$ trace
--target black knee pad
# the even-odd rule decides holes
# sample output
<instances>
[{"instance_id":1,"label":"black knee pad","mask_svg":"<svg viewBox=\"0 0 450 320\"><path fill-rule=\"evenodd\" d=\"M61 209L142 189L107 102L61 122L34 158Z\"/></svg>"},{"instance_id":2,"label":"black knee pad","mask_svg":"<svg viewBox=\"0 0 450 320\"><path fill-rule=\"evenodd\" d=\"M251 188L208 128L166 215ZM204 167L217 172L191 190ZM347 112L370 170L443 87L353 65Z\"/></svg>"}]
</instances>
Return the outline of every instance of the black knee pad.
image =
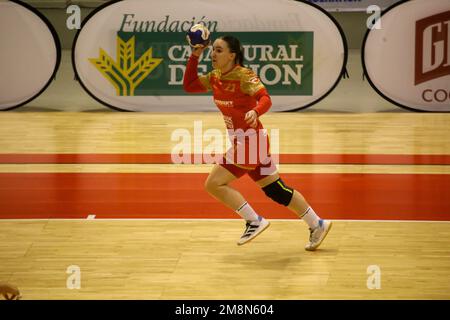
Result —
<instances>
[{"instance_id":1,"label":"black knee pad","mask_svg":"<svg viewBox=\"0 0 450 320\"><path fill-rule=\"evenodd\" d=\"M266 195L270 198L276 202L285 206L288 206L292 198L293 194L293 189L287 187L281 179L278 179L272 183L262 188Z\"/></svg>"}]
</instances>

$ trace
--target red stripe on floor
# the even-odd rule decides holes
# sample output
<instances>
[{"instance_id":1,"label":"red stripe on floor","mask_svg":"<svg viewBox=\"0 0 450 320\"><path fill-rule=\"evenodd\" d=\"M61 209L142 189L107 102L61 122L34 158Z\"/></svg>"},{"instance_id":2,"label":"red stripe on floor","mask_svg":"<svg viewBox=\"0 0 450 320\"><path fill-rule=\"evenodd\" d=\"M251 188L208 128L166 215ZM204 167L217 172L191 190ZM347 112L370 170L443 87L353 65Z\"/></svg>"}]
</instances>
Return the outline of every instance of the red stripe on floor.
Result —
<instances>
[{"instance_id":1,"label":"red stripe on floor","mask_svg":"<svg viewBox=\"0 0 450 320\"><path fill-rule=\"evenodd\" d=\"M169 164L173 163L172 159L170 154L0 154L0 164ZM403 165L450 165L450 155L398 155L376 154L279 154L279 163L284 164L370 164ZM189 163L199 163L193 159L202 159L200 156L188 155Z\"/></svg>"},{"instance_id":2,"label":"red stripe on floor","mask_svg":"<svg viewBox=\"0 0 450 320\"><path fill-rule=\"evenodd\" d=\"M0 178L0 218L84 218L93 213L98 218L237 218L237 215L208 195L202 188L208 174L192 173L61 173L1 173ZM450 220L450 175L431 174L284 174L283 178L286 183L300 191L320 215L326 218L337 219L430 220ZM269 200L253 181L245 177L234 183L256 210L268 218L277 218L290 219L296 217L288 209Z\"/></svg>"},{"instance_id":3,"label":"red stripe on floor","mask_svg":"<svg viewBox=\"0 0 450 320\"><path fill-rule=\"evenodd\" d=\"M397 155L375 154L280 154L280 163L285 164L362 164L401 165L450 165L450 155Z\"/></svg>"}]
</instances>

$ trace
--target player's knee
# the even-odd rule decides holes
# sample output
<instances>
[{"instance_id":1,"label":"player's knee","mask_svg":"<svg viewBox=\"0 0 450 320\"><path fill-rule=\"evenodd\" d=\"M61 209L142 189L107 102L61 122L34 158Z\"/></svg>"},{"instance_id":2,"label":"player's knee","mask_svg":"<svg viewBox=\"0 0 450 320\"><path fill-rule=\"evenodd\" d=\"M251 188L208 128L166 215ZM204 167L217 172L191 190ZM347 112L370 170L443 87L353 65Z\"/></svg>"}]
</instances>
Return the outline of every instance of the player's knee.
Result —
<instances>
[{"instance_id":1,"label":"player's knee","mask_svg":"<svg viewBox=\"0 0 450 320\"><path fill-rule=\"evenodd\" d=\"M220 185L219 181L216 179L209 177L208 177L205 182L204 184L204 188L208 193L213 194L216 192Z\"/></svg>"},{"instance_id":2,"label":"player's knee","mask_svg":"<svg viewBox=\"0 0 450 320\"><path fill-rule=\"evenodd\" d=\"M204 189L210 194L214 187L214 185L211 180L212 179L207 178L204 184Z\"/></svg>"},{"instance_id":3,"label":"player's knee","mask_svg":"<svg viewBox=\"0 0 450 320\"><path fill-rule=\"evenodd\" d=\"M276 202L285 206L288 206L293 196L294 190L285 185L283 181L279 179L262 188L266 195L270 198Z\"/></svg>"}]
</instances>

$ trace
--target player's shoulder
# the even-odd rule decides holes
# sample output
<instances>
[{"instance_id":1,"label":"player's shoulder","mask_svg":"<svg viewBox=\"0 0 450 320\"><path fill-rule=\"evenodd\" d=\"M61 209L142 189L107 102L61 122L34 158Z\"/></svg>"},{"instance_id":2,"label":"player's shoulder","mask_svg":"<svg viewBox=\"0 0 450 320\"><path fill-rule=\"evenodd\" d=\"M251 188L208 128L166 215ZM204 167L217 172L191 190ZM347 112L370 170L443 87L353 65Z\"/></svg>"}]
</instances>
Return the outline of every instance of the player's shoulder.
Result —
<instances>
[{"instance_id":1,"label":"player's shoulder","mask_svg":"<svg viewBox=\"0 0 450 320\"><path fill-rule=\"evenodd\" d=\"M255 72L251 69L246 67L239 66L237 71L239 72L241 80L245 82L255 83L255 84L260 82L259 78Z\"/></svg>"}]
</instances>

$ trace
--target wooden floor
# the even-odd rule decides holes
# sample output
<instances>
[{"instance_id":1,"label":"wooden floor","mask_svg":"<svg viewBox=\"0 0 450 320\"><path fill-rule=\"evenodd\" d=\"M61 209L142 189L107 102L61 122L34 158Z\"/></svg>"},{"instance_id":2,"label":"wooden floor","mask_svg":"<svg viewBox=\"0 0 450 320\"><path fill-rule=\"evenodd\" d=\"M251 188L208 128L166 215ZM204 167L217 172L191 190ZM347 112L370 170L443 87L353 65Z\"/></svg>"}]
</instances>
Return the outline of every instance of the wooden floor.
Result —
<instances>
[{"instance_id":1,"label":"wooden floor","mask_svg":"<svg viewBox=\"0 0 450 320\"><path fill-rule=\"evenodd\" d=\"M24 299L407 299L448 299L450 291L450 223L400 222L352 222L336 221L322 249L315 253L302 250L308 236L306 227L299 221L274 221L269 229L256 240L240 248L235 243L244 227L240 221L168 221L126 220L106 221L98 220L52 221L5 221L0 224L1 277L21 287ZM66 286L68 275L65 270L72 265L79 266L81 273L81 290L69 290ZM367 268L371 265L379 266L381 273L381 289L367 289Z\"/></svg>"},{"instance_id":2,"label":"wooden floor","mask_svg":"<svg viewBox=\"0 0 450 320\"><path fill-rule=\"evenodd\" d=\"M63 215L24 220L20 214L9 216L6 209L11 203L11 190L20 190L0 182L0 280L16 284L22 292L23 299L450 299L450 190L437 188L435 192L442 200L440 212L422 212L428 221L406 221L400 211L406 208L399 205L389 221L361 221L339 220L332 213L327 218L335 219L332 230L320 249L314 253L303 250L309 231L303 221L273 219L271 227L251 243L242 247L235 245L245 225L238 219L127 219L126 211L117 219L85 219L68 219ZM225 133L221 117L217 113L195 114L90 113L31 113L7 112L0 115L0 177L11 174L50 173L55 175L67 173L83 174L98 173L172 174L177 173L206 174L212 165L175 165L167 163L60 163L57 159L64 154L124 154L170 154L174 144L170 137L174 129L185 128L193 133L194 121L202 121L203 130L215 128ZM280 130L280 154L303 155L342 155L379 156L383 163L318 163L313 160L309 163L280 164L280 172L287 174L372 176L382 174L415 177L435 177L446 186L450 178L450 114L412 113L348 114L269 114L262 118L266 128ZM79 266L81 274L81 289L67 289L67 281L71 275L66 272L70 266ZM343 194L328 194L321 184L313 186L319 194L317 208L331 200L338 204ZM368 266L379 266L381 288L368 289ZM425 156L421 165L409 160L401 164L394 164L397 157L406 156ZM39 163L20 160L37 158L43 155L54 155L56 160ZM372 207L358 207L360 220L365 220ZM28 204L51 200L22 198L23 208ZM413 194L420 205L426 204L431 194L423 198ZM355 198L366 197L363 185L355 194ZM404 184L410 191L421 186ZM402 184L393 193L402 191ZM407 179L412 183L423 180Z\"/></svg>"}]
</instances>

